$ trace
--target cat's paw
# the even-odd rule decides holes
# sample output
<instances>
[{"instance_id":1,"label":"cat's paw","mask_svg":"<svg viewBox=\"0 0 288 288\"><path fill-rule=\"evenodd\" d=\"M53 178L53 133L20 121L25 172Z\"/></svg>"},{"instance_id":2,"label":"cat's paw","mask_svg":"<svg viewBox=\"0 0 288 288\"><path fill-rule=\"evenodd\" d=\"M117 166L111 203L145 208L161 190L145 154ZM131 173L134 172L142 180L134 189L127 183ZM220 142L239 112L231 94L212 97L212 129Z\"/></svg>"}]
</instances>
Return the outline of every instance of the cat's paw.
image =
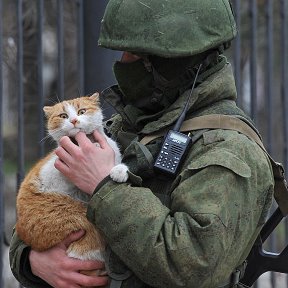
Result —
<instances>
[{"instance_id":1,"label":"cat's paw","mask_svg":"<svg viewBox=\"0 0 288 288\"><path fill-rule=\"evenodd\" d=\"M118 164L111 169L110 173L110 177L111 177L113 181L121 183L124 182L126 182L128 178L128 167L124 164Z\"/></svg>"},{"instance_id":2,"label":"cat's paw","mask_svg":"<svg viewBox=\"0 0 288 288\"><path fill-rule=\"evenodd\" d=\"M103 251L99 250L80 251L73 251L73 249L69 250L69 248L68 247L67 254L69 257L78 259L83 260L84 260L103 261L101 262L105 261L104 257L103 256Z\"/></svg>"}]
</instances>

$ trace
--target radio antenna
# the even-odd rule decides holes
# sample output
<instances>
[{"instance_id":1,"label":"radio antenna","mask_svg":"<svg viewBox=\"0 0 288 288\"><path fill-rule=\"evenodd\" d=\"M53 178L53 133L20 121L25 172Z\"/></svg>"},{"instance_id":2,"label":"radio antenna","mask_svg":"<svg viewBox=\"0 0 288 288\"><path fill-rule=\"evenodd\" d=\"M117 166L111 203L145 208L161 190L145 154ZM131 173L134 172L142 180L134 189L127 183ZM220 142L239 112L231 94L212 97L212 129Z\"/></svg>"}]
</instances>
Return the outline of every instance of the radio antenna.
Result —
<instances>
[{"instance_id":1,"label":"radio antenna","mask_svg":"<svg viewBox=\"0 0 288 288\"><path fill-rule=\"evenodd\" d=\"M177 121L173 129L175 131L180 131L181 126L183 122L185 119L186 114L189 106L191 97L194 90L195 85L198 77L198 75L202 66L202 63L201 63L198 68L195 76L194 81L192 86L191 91L188 97L185 105L182 112L181 112L180 116Z\"/></svg>"}]
</instances>

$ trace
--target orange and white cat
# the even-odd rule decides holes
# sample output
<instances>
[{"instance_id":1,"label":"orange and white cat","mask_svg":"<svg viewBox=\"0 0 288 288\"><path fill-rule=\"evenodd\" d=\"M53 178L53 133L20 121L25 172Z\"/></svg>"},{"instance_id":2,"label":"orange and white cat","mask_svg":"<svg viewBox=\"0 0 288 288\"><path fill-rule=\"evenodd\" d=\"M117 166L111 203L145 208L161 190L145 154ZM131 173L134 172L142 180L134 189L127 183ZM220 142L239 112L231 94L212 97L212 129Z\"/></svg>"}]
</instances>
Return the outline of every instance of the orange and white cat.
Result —
<instances>
[{"instance_id":1,"label":"orange and white cat","mask_svg":"<svg viewBox=\"0 0 288 288\"><path fill-rule=\"evenodd\" d=\"M85 260L104 260L101 253L105 248L105 242L93 224L88 221L86 217L87 203L89 196L81 191L74 185L54 167L54 163L57 158L56 154L52 151L32 168L25 178L20 187L17 199L17 217L16 229L20 238L33 249L39 251L44 251L55 245L67 237L72 232L83 228L87 233L79 240L71 244L67 251L68 256ZM121 163L121 155L116 143L104 134L103 123L103 117L99 103L99 94L96 93L89 97L82 97L71 100L64 101L53 106L47 106L43 108L48 121L47 124L49 134L57 143L63 135L73 138L80 130L88 135L96 129L102 133L106 138L108 142L115 152L115 167L110 171L110 176L114 181L121 182L125 182L128 177L128 167Z\"/></svg>"}]
</instances>

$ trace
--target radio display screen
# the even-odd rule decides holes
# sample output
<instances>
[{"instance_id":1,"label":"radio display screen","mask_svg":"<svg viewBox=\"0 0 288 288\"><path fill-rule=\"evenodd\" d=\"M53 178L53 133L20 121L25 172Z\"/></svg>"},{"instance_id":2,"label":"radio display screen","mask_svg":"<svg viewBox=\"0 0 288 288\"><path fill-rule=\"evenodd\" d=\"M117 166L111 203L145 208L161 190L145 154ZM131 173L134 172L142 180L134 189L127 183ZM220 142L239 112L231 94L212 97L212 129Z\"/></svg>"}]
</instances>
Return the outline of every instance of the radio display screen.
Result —
<instances>
[{"instance_id":1,"label":"radio display screen","mask_svg":"<svg viewBox=\"0 0 288 288\"><path fill-rule=\"evenodd\" d=\"M173 141L173 139L178 141L184 144L187 142L187 138L178 133L176 133L172 131L170 131L170 137Z\"/></svg>"}]
</instances>

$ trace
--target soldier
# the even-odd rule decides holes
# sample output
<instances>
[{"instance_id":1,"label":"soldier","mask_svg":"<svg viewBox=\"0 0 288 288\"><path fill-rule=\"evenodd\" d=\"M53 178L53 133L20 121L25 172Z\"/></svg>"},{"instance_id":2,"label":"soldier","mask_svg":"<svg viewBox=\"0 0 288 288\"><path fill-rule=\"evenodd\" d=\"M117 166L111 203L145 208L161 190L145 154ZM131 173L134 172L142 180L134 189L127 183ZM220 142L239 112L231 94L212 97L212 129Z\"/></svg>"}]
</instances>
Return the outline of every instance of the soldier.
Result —
<instances>
[{"instance_id":1,"label":"soldier","mask_svg":"<svg viewBox=\"0 0 288 288\"><path fill-rule=\"evenodd\" d=\"M119 113L107 122L107 130L119 143L123 152L123 160L129 167L130 171L128 183L115 183L107 176L114 164L112 149L96 131L94 136L101 146L96 149L82 132L75 137L80 147L74 145L68 138L63 138L57 154L62 161L56 161L55 166L84 192L91 195L87 216L103 233L108 242L106 267L111 278L111 287L165 287L212 288L245 287L238 283L243 273L245 260L265 220L271 203L274 181L270 163L262 149L252 140L243 134L233 130L211 129L190 130L190 135L194 140L176 177L168 177L152 168L161 147L164 136L157 133L166 129L171 129L179 117L191 91L192 83L197 81L189 103L186 119L193 119L199 116L215 114L235 116L253 127L253 123L245 113L236 106L236 91L232 70L223 53L237 33L229 0L149 1L121 0L109 0L102 23L99 45L106 48L124 51L121 61L115 63L114 70L118 85L105 90L102 95ZM32 251L14 234L11 244L11 267L17 279L26 287L63 287L98 286L107 284L107 277L85 277L76 271L103 267L101 263L68 259L65 254L66 246L83 235L81 231L69 237L60 245L45 252ZM142 137L156 133L156 137L149 141L141 142Z\"/></svg>"}]
</instances>

